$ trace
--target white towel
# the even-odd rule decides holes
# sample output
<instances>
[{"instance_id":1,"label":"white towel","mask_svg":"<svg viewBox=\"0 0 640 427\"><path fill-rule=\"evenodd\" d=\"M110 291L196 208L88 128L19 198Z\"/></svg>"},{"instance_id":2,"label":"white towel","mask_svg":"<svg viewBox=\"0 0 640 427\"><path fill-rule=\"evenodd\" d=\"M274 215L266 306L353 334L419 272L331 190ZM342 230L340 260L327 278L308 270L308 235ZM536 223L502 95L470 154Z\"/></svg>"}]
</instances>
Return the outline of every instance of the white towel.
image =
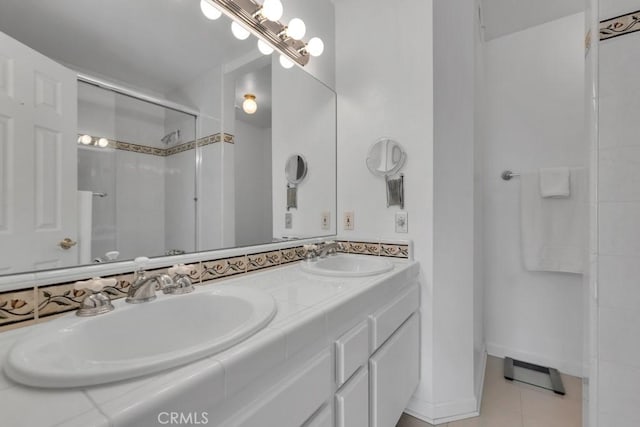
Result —
<instances>
[{"instance_id":1,"label":"white towel","mask_svg":"<svg viewBox=\"0 0 640 427\"><path fill-rule=\"evenodd\" d=\"M79 257L78 262L81 264L87 264L91 263L92 235L92 213L93 193L90 191L77 191L78 209L78 237Z\"/></svg>"},{"instance_id":2,"label":"white towel","mask_svg":"<svg viewBox=\"0 0 640 427\"><path fill-rule=\"evenodd\" d=\"M523 173L520 178L521 184L521 231L523 260L526 269L533 271L552 271L582 274L584 259L586 255L585 247L587 230L586 223L588 205L586 197L586 170L582 168L572 168L570 172L571 176L571 196L566 198L541 198L538 173Z\"/></svg>"},{"instance_id":3,"label":"white towel","mask_svg":"<svg viewBox=\"0 0 640 427\"><path fill-rule=\"evenodd\" d=\"M558 167L556 168L543 168L539 170L540 182L540 193L542 197L569 197L571 193L570 190L570 171L568 167Z\"/></svg>"}]
</instances>

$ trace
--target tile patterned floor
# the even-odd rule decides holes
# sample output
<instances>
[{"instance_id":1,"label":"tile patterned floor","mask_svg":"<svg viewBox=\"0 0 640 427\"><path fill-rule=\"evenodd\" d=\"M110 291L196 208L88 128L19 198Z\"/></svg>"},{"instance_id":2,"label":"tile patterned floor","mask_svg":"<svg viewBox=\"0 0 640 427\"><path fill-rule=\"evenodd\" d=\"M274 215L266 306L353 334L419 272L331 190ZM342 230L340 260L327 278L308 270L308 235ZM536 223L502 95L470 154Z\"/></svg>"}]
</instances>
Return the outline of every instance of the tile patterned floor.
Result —
<instances>
[{"instance_id":1,"label":"tile patterned floor","mask_svg":"<svg viewBox=\"0 0 640 427\"><path fill-rule=\"evenodd\" d=\"M480 416L439 425L439 427L582 427L582 379L562 374L562 378L566 392L565 396L556 395L552 392L523 384L506 380L502 377L502 358L488 357L487 364L483 397ZM408 415L404 414L396 427L433 427L431 425Z\"/></svg>"}]
</instances>

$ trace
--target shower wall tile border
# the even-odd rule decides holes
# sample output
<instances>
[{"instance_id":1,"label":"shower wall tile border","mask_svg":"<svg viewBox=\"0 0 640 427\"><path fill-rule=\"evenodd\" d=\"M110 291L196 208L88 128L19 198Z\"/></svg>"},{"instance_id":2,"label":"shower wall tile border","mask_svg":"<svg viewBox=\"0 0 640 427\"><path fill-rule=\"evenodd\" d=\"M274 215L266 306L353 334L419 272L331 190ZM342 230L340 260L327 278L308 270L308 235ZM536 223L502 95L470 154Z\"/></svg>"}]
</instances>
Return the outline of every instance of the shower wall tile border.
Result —
<instances>
[{"instance_id":1,"label":"shower wall tile border","mask_svg":"<svg viewBox=\"0 0 640 427\"><path fill-rule=\"evenodd\" d=\"M599 25L599 33L600 41L602 41L629 34L640 31L640 10L630 13L601 21Z\"/></svg>"},{"instance_id":2,"label":"shower wall tile border","mask_svg":"<svg viewBox=\"0 0 640 427\"><path fill-rule=\"evenodd\" d=\"M50 320L77 309L86 295L86 291L74 289L75 280L58 283L53 279L48 283L37 279L30 285L22 289L0 293L0 333L20 327L23 327ZM290 247L264 251L252 251L243 255L219 256L212 254L211 258L190 263L192 267L189 275L195 286L245 274L257 272L285 265L305 259L306 251L302 244ZM359 240L352 241L337 239L342 244L339 252L366 255L409 259L410 245L404 244ZM103 289L113 301L126 296L136 273L132 271L103 276L116 279L116 285ZM148 274L167 274L168 267L147 270ZM88 272L86 278L93 276Z\"/></svg>"},{"instance_id":3,"label":"shower wall tile border","mask_svg":"<svg viewBox=\"0 0 640 427\"><path fill-rule=\"evenodd\" d=\"M235 135L225 133L223 138L220 133L210 135L200 138L196 141L191 141L166 149L143 145L109 139L109 148L141 154L152 155L162 157L166 157L170 156L194 149L197 147L202 147L221 142L223 139L225 143L235 144Z\"/></svg>"}]
</instances>

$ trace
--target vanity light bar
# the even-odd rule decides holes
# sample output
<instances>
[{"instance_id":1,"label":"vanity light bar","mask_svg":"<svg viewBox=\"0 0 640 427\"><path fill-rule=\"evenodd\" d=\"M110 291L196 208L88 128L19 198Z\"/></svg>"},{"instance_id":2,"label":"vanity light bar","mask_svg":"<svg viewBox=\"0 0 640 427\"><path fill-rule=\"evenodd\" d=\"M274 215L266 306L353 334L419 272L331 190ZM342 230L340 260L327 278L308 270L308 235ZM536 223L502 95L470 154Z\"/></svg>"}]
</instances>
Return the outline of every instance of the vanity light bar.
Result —
<instances>
[{"instance_id":1,"label":"vanity light bar","mask_svg":"<svg viewBox=\"0 0 640 427\"><path fill-rule=\"evenodd\" d=\"M274 22L267 19L260 13L262 6L253 0L208 0L218 6L221 11L233 20L243 23L254 35L267 41L281 53L285 55L300 66L304 66L309 62L310 56L303 41L293 39L286 36L286 26L278 21Z\"/></svg>"}]
</instances>

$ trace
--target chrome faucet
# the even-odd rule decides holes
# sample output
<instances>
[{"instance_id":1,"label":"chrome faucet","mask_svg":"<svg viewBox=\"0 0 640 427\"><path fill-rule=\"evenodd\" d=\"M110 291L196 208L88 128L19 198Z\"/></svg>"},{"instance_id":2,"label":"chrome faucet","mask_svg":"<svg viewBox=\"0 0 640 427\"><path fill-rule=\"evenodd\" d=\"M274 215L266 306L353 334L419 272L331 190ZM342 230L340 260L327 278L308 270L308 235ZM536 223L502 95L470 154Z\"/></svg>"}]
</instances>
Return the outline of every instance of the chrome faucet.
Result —
<instances>
[{"instance_id":1,"label":"chrome faucet","mask_svg":"<svg viewBox=\"0 0 640 427\"><path fill-rule=\"evenodd\" d=\"M317 255L321 258L325 258L330 255L336 255L338 251L342 249L342 244L338 242L332 241L326 241L320 246L319 251L319 255Z\"/></svg>"},{"instance_id":2,"label":"chrome faucet","mask_svg":"<svg viewBox=\"0 0 640 427\"><path fill-rule=\"evenodd\" d=\"M166 292L167 291L175 286L171 277L166 274L156 274L149 276L147 276L144 270L144 265L146 265L149 259L145 257L139 257L134 260L137 266L135 278L134 281L129 288L126 300L127 303L142 303L151 301L156 298L156 283L160 289Z\"/></svg>"},{"instance_id":3,"label":"chrome faucet","mask_svg":"<svg viewBox=\"0 0 640 427\"><path fill-rule=\"evenodd\" d=\"M315 245L305 245L306 253L306 260L311 262L315 261L319 258L325 258L331 255L336 255L339 250L342 250L343 246L342 243L333 241L328 241Z\"/></svg>"}]
</instances>

